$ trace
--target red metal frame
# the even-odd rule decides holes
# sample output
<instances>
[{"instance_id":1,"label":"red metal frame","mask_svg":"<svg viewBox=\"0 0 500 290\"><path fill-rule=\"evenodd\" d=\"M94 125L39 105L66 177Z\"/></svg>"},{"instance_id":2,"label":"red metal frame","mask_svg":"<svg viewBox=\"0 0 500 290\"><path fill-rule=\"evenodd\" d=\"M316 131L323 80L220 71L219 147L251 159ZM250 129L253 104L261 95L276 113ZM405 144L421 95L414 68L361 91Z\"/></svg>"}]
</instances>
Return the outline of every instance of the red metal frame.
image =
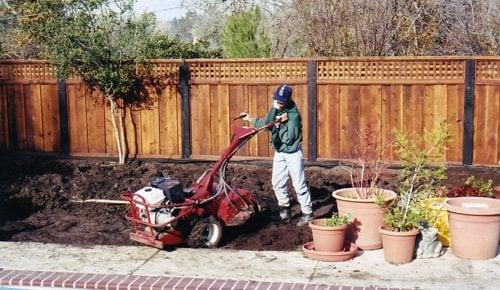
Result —
<instances>
[{"instance_id":1,"label":"red metal frame","mask_svg":"<svg viewBox=\"0 0 500 290\"><path fill-rule=\"evenodd\" d=\"M191 189L195 193L181 203L176 203L160 206L174 208L179 211L175 218L168 222L159 225L153 224L148 214L145 221L140 215L140 209L142 206L147 214L150 208L143 197L130 192L122 194L121 198L129 202L129 209L124 217L132 223L133 231L129 234L132 240L158 248L162 248L167 245L177 245L183 243L182 233L172 227L173 223L193 215L202 216L209 214L217 217L224 222L226 226L240 225L250 218L255 208L250 211L241 209L247 204L256 205L255 197L247 190L239 188L233 188L226 194L221 194L215 198L209 200L216 192L218 185L214 180L222 166L229 161L236 151L253 136L273 126L278 121L274 121L260 128L244 127L236 127L235 120L241 118L241 116L233 119L233 129L234 133L230 144L210 170L204 173L193 185Z\"/></svg>"}]
</instances>

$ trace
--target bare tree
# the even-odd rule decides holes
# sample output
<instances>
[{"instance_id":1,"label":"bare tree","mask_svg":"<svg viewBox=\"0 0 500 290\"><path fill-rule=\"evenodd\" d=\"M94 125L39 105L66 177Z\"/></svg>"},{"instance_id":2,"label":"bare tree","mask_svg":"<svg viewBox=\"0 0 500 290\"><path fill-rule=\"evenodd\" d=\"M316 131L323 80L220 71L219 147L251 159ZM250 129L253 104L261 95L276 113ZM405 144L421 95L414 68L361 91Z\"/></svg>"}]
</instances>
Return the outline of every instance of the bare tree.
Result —
<instances>
[{"instance_id":1,"label":"bare tree","mask_svg":"<svg viewBox=\"0 0 500 290\"><path fill-rule=\"evenodd\" d=\"M208 16L197 27L202 36L217 38L225 16L246 10L256 5L263 10L262 29L267 31L271 39L273 56L277 57L290 56L376 56L401 55L498 55L500 51L500 0L379 0L375 1L355 0L184 0L185 4L195 8L200 14Z\"/></svg>"}]
</instances>

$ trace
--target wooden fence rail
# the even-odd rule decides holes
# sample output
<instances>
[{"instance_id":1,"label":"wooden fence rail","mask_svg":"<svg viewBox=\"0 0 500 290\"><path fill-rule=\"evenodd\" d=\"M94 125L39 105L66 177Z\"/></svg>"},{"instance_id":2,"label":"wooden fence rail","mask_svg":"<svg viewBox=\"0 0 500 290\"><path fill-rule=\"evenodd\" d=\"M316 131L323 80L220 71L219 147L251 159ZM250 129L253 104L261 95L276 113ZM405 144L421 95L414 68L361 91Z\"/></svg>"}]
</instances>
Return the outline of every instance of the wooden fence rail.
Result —
<instances>
[{"instance_id":1,"label":"wooden fence rail","mask_svg":"<svg viewBox=\"0 0 500 290\"><path fill-rule=\"evenodd\" d=\"M177 159L210 159L219 155L229 143L232 117L245 110L252 115L264 116L270 107L272 94L276 86L283 83L290 84L303 121L303 147L306 159L323 161L351 159L353 146L357 141L347 130L371 127L378 132L377 141L382 145L390 140L394 129L421 134L443 120L450 124L453 139L444 158L448 163L495 166L500 166L500 57L390 57L382 58L257 59L225 60L190 60L185 62L173 60L152 60L154 76L167 80L161 91L150 89L150 101L147 106L127 109L125 118L128 146L131 156ZM34 151L66 154L80 156L114 156L116 150L108 106L100 100L98 92L91 92L79 79L57 80L54 67L43 61L0 61L0 149L14 151ZM269 158L273 154L267 134L261 134L249 142L238 154L242 158ZM395 154L390 149L386 155L387 160L396 160Z\"/></svg>"}]
</instances>

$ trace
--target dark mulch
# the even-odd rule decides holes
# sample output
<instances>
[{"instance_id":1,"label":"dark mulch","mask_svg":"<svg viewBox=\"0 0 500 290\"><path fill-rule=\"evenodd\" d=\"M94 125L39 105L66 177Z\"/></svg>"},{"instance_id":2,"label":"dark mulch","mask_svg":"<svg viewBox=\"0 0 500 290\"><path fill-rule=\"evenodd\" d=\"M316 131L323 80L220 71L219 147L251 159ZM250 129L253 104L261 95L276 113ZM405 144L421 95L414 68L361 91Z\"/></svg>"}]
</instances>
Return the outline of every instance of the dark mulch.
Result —
<instances>
[{"instance_id":1,"label":"dark mulch","mask_svg":"<svg viewBox=\"0 0 500 290\"><path fill-rule=\"evenodd\" d=\"M136 243L129 240L128 235L131 226L124 220L125 205L86 204L70 202L70 200L91 198L118 199L121 192L137 190L146 185L156 176L170 176L179 180L186 188L204 172L212 163L167 163L152 161L134 161L124 166L117 165L112 161L84 160L62 160L45 157L15 158L3 156L0 160L0 241L27 241L84 245L104 244L109 245L131 245ZM312 239L308 227L297 228L295 224L300 216L300 208L293 197L293 211L294 217L290 223L271 222L268 217L278 209L271 186L271 165L267 163L251 164L236 163L230 166L228 172L228 180L232 185L251 190L256 196L263 209L263 216L238 228L228 228L225 237L223 248L257 250L296 250L304 243ZM306 168L307 177L312 194L316 216L329 216L335 209L335 203L331 196L332 191L339 188L349 186L349 181L345 171L338 167L328 168L312 166ZM495 184L500 184L500 169L451 167L448 171L448 179L444 184L449 187L462 183L471 174L483 178L493 179ZM387 175L384 187L391 188L395 184L393 175Z\"/></svg>"}]
</instances>

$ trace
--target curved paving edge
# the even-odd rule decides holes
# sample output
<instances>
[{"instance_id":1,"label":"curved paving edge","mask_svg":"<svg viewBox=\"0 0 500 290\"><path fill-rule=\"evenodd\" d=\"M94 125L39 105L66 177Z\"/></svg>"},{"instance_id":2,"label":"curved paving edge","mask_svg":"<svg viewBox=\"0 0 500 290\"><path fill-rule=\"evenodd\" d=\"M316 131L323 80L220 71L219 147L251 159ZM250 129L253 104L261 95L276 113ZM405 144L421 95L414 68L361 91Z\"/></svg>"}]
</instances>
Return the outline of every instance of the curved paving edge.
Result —
<instances>
[{"instance_id":1,"label":"curved paving edge","mask_svg":"<svg viewBox=\"0 0 500 290\"><path fill-rule=\"evenodd\" d=\"M294 283L266 282L261 281L212 279L177 277L155 276L129 275L107 274L79 273L42 271L31 271L0 269L0 286L24 287L39 287L62 288L79 289L128 290L168 290L181 289L198 290L221 289L225 290L242 289L305 289L309 290L316 289L332 289L345 290L350 289L354 290L369 289L387 289L389 288L356 287L337 285Z\"/></svg>"}]
</instances>

